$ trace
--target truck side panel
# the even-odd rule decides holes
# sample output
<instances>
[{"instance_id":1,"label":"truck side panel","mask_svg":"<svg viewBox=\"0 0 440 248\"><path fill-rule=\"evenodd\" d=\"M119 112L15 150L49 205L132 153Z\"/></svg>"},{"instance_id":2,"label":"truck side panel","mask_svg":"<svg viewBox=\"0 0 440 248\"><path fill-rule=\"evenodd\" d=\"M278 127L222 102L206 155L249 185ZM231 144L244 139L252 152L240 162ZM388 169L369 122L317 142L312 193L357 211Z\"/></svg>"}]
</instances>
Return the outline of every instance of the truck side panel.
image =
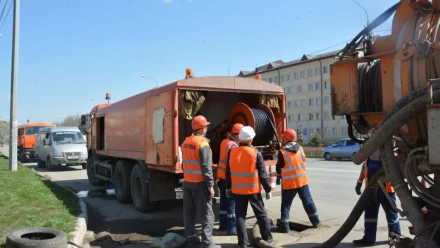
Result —
<instances>
[{"instance_id":1,"label":"truck side panel","mask_svg":"<svg viewBox=\"0 0 440 248\"><path fill-rule=\"evenodd\" d=\"M175 100L176 88L156 95L149 96L145 101L145 116L146 148L145 153L146 163L153 168L157 166L162 170L166 170L171 172L175 172L175 167L177 160L175 156L175 130L178 130L175 126L177 115L177 111L175 107Z\"/></svg>"}]
</instances>

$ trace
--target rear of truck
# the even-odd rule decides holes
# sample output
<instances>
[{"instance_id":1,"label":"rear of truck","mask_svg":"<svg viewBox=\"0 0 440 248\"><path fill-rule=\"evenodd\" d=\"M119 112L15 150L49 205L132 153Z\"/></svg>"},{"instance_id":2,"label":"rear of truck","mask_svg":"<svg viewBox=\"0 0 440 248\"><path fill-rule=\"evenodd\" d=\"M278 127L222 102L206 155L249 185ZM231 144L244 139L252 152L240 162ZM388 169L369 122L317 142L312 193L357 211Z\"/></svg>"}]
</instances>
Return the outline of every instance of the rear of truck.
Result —
<instances>
[{"instance_id":1,"label":"rear of truck","mask_svg":"<svg viewBox=\"0 0 440 248\"><path fill-rule=\"evenodd\" d=\"M45 127L55 127L55 125L54 124L42 123L33 123L31 124L26 124L19 128L18 131L18 140L17 144L19 161L23 162L30 159L36 159L35 152L36 136L38 132L39 129Z\"/></svg>"},{"instance_id":2,"label":"rear of truck","mask_svg":"<svg viewBox=\"0 0 440 248\"><path fill-rule=\"evenodd\" d=\"M195 115L202 114L211 122L207 135L213 152L214 172L217 164L220 143L226 137L230 127L237 122L254 127L257 133L254 144L262 153L268 166L274 166L276 162L277 146L280 142L279 138L286 127L285 100L283 89L276 85L259 80L234 77L202 77L183 80L139 94L102 108L96 109L90 113L90 135L88 134L89 155L88 174L92 184L114 183L118 201L132 202L139 211L148 212L155 210L159 202L183 198L182 188L183 173L181 165L182 156L180 146L186 137L192 134L190 122Z\"/></svg>"}]
</instances>

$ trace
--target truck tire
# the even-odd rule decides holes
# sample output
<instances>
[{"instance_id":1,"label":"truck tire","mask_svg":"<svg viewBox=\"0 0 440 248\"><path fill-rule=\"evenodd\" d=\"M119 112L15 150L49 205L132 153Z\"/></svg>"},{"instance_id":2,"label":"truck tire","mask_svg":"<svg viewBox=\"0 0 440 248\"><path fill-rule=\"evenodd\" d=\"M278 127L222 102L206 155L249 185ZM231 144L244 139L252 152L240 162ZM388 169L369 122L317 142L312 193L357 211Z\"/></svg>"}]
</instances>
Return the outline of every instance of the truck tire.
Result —
<instances>
[{"instance_id":1,"label":"truck tire","mask_svg":"<svg viewBox=\"0 0 440 248\"><path fill-rule=\"evenodd\" d=\"M21 148L19 152L18 155L19 153L18 157L19 155L19 160L21 163L25 163L26 162L26 158L24 154L24 150L22 149Z\"/></svg>"},{"instance_id":2,"label":"truck tire","mask_svg":"<svg viewBox=\"0 0 440 248\"><path fill-rule=\"evenodd\" d=\"M106 182L103 180L96 177L95 176L95 169L93 165L94 160L92 159L94 158L90 157L87 160L86 168L87 170L87 176L90 183L91 184L95 186L101 186L105 185Z\"/></svg>"},{"instance_id":3,"label":"truck tire","mask_svg":"<svg viewBox=\"0 0 440 248\"><path fill-rule=\"evenodd\" d=\"M119 160L116 164L114 174L114 178L113 180L115 188L115 192L117 200L121 203L126 203L131 202L132 199L130 187L130 183L132 170L132 166L126 161L122 160Z\"/></svg>"},{"instance_id":4,"label":"truck tire","mask_svg":"<svg viewBox=\"0 0 440 248\"><path fill-rule=\"evenodd\" d=\"M142 169L140 164L136 164L133 168L131 175L131 193L133 201L133 204L138 211L146 213L156 210L157 202L150 201L149 192L149 185L146 181L147 177L145 170Z\"/></svg>"},{"instance_id":5,"label":"truck tire","mask_svg":"<svg viewBox=\"0 0 440 248\"><path fill-rule=\"evenodd\" d=\"M24 247L41 248L50 248L67 247L67 237L66 233L56 229L50 228L46 228L38 227L36 228L25 228L15 231L11 233L7 236L6 244L6 248L20 248Z\"/></svg>"}]
</instances>

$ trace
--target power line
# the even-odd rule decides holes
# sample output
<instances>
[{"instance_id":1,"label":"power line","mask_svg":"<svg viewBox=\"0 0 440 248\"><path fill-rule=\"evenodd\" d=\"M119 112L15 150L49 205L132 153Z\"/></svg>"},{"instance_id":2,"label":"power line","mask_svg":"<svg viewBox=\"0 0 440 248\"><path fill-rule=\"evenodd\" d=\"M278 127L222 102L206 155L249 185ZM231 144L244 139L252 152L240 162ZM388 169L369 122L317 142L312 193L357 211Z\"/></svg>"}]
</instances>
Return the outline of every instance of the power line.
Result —
<instances>
[{"instance_id":1,"label":"power line","mask_svg":"<svg viewBox=\"0 0 440 248\"><path fill-rule=\"evenodd\" d=\"M0 27L0 32L8 16L10 11L13 4L11 3L7 13L4 19L3 20L3 21Z\"/></svg>"},{"instance_id":2,"label":"power line","mask_svg":"<svg viewBox=\"0 0 440 248\"><path fill-rule=\"evenodd\" d=\"M5 4L4 5L3 9L0 15L0 20L3 18L4 12L6 8L7 4L9 0L6 0Z\"/></svg>"},{"instance_id":3,"label":"power line","mask_svg":"<svg viewBox=\"0 0 440 248\"><path fill-rule=\"evenodd\" d=\"M348 40L342 42L335 45L333 45L329 47L323 49L313 53L310 54L314 54L319 53L321 52L337 46L348 42L352 40L352 39Z\"/></svg>"}]
</instances>

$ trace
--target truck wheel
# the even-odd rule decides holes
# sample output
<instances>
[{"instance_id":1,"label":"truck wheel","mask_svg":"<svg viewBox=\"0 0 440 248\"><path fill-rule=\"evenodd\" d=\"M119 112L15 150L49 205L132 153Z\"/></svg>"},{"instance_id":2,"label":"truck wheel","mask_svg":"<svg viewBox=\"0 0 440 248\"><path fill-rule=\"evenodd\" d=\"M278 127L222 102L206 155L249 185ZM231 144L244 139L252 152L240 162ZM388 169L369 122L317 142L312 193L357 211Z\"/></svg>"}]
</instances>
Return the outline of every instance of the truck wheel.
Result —
<instances>
[{"instance_id":1,"label":"truck wheel","mask_svg":"<svg viewBox=\"0 0 440 248\"><path fill-rule=\"evenodd\" d=\"M38 157L37 158L37 167L40 168L45 168L46 166L45 162L43 161Z\"/></svg>"},{"instance_id":2,"label":"truck wheel","mask_svg":"<svg viewBox=\"0 0 440 248\"><path fill-rule=\"evenodd\" d=\"M15 231L11 233L7 236L6 244L6 248L30 247L37 248L47 248L66 247L67 241L67 237L66 233L56 229L50 228L46 228L38 227L36 228L25 228Z\"/></svg>"},{"instance_id":3,"label":"truck wheel","mask_svg":"<svg viewBox=\"0 0 440 248\"><path fill-rule=\"evenodd\" d=\"M130 181L131 177L132 167L128 162L123 160L119 160L116 164L115 170L114 173L114 178L115 192L117 200L121 203L127 203L131 201L132 200L130 186Z\"/></svg>"},{"instance_id":4,"label":"truck wheel","mask_svg":"<svg viewBox=\"0 0 440 248\"><path fill-rule=\"evenodd\" d=\"M151 212L155 210L157 206L157 202L150 201L149 192L149 185L146 181L147 175L142 169L140 164L134 165L131 175L131 193L133 201L133 204L138 211L146 213L147 212Z\"/></svg>"},{"instance_id":5,"label":"truck wheel","mask_svg":"<svg viewBox=\"0 0 440 248\"><path fill-rule=\"evenodd\" d=\"M51 157L48 157L46 163L46 165L49 171L53 171L57 169L57 166L52 164L50 158Z\"/></svg>"},{"instance_id":6,"label":"truck wheel","mask_svg":"<svg viewBox=\"0 0 440 248\"><path fill-rule=\"evenodd\" d=\"M95 186L103 186L106 182L103 180L96 177L95 176L95 169L93 165L93 161L94 162L92 157L89 157L87 160L86 168L87 170L87 176L90 183L91 184Z\"/></svg>"}]
</instances>

